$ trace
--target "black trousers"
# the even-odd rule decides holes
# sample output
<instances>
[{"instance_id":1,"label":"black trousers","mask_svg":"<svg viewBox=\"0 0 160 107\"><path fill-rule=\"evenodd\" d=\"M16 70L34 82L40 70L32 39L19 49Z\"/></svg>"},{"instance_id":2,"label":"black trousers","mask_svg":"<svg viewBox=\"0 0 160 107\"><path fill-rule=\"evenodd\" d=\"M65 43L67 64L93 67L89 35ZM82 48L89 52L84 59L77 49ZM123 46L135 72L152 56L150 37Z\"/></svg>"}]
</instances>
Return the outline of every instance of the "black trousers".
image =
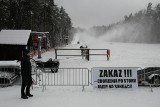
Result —
<instances>
[{"instance_id":1,"label":"black trousers","mask_svg":"<svg viewBox=\"0 0 160 107\"><path fill-rule=\"evenodd\" d=\"M30 88L32 84L32 78L24 79L22 76L22 80L21 91L21 96L23 96L27 94L30 94Z\"/></svg>"}]
</instances>

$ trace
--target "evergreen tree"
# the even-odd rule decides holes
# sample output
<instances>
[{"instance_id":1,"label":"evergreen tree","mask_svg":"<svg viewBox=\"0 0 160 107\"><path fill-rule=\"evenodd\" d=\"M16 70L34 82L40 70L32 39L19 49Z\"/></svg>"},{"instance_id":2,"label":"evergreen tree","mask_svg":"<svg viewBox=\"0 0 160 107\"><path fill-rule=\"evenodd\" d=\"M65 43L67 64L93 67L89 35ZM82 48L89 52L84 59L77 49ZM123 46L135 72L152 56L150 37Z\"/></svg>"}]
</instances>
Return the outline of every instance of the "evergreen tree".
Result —
<instances>
[{"instance_id":1,"label":"evergreen tree","mask_svg":"<svg viewBox=\"0 0 160 107\"><path fill-rule=\"evenodd\" d=\"M150 3L152 2L148 3L146 14L146 16L151 17L153 12L152 7L152 3Z\"/></svg>"},{"instance_id":2,"label":"evergreen tree","mask_svg":"<svg viewBox=\"0 0 160 107\"><path fill-rule=\"evenodd\" d=\"M0 29L6 29L7 27L7 21L9 13L8 8L8 1L6 0L1 0L0 3Z\"/></svg>"},{"instance_id":3,"label":"evergreen tree","mask_svg":"<svg viewBox=\"0 0 160 107\"><path fill-rule=\"evenodd\" d=\"M30 29L34 31L49 32L51 36L50 38L52 43L52 46L61 45L59 44L63 45L65 43L64 40L64 35L67 36L71 35L68 33L70 32L72 27L71 20L67 13L66 13L64 8L60 8L56 5L55 5L53 0L0 0L0 30L3 29ZM61 43L60 41L61 39Z\"/></svg>"},{"instance_id":4,"label":"evergreen tree","mask_svg":"<svg viewBox=\"0 0 160 107\"><path fill-rule=\"evenodd\" d=\"M158 42L160 42L160 4L157 4L156 8L155 6L155 11L153 16L154 22L154 26L153 31L155 35L155 40Z\"/></svg>"}]
</instances>

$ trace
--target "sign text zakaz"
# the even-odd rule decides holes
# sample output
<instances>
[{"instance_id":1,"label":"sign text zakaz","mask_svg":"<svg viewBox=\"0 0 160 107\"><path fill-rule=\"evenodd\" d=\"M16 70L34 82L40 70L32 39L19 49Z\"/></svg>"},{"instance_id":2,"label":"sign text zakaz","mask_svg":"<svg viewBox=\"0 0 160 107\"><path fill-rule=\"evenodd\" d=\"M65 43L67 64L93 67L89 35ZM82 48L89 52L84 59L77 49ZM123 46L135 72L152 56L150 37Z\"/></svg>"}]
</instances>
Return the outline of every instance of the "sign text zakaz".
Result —
<instances>
[{"instance_id":1,"label":"sign text zakaz","mask_svg":"<svg viewBox=\"0 0 160 107\"><path fill-rule=\"evenodd\" d=\"M137 78L137 69L139 68L133 67L123 67L125 68L121 67L95 67L97 68L92 68L92 82L94 87L99 88L133 88L138 87Z\"/></svg>"}]
</instances>

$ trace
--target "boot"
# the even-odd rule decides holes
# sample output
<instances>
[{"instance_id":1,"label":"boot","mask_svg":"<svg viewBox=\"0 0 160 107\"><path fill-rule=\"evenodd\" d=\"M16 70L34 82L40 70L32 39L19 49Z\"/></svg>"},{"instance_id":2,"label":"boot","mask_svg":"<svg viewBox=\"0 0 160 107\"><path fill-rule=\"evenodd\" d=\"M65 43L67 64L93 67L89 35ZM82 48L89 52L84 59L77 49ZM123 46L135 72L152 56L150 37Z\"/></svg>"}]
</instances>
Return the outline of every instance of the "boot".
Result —
<instances>
[{"instance_id":1,"label":"boot","mask_svg":"<svg viewBox=\"0 0 160 107\"><path fill-rule=\"evenodd\" d=\"M32 94L26 94L26 96L30 97L34 97L33 96Z\"/></svg>"},{"instance_id":2,"label":"boot","mask_svg":"<svg viewBox=\"0 0 160 107\"><path fill-rule=\"evenodd\" d=\"M29 98L25 95L22 95L21 98L23 99L27 99Z\"/></svg>"}]
</instances>

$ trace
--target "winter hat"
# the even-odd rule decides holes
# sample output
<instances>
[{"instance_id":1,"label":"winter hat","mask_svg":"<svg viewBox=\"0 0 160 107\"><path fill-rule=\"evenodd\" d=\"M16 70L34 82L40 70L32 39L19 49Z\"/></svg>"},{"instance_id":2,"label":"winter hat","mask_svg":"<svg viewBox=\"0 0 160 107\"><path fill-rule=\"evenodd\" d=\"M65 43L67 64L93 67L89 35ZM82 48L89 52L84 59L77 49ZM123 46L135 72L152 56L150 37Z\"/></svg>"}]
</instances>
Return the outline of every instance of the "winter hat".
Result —
<instances>
[{"instance_id":1,"label":"winter hat","mask_svg":"<svg viewBox=\"0 0 160 107\"><path fill-rule=\"evenodd\" d=\"M29 51L28 49L24 49L23 51L23 55L27 56L26 55L30 52Z\"/></svg>"}]
</instances>

